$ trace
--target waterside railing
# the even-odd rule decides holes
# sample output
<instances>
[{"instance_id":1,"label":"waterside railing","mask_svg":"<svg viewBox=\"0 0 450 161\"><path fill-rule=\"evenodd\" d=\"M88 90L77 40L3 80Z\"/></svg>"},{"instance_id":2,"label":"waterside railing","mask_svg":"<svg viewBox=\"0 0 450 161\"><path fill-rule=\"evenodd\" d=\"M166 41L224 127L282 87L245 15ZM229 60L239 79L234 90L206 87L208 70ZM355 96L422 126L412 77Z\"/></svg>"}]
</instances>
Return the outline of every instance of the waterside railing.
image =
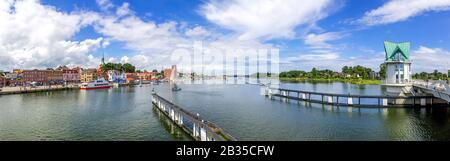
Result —
<instances>
[{"instance_id":1,"label":"waterside railing","mask_svg":"<svg viewBox=\"0 0 450 161\"><path fill-rule=\"evenodd\" d=\"M155 93L152 93L152 103L164 114L174 123L184 131L190 135L194 140L199 141L234 141L238 140L232 136L219 127L213 123L202 119L198 114L196 115L189 112L167 100Z\"/></svg>"},{"instance_id":2,"label":"waterside railing","mask_svg":"<svg viewBox=\"0 0 450 161\"><path fill-rule=\"evenodd\" d=\"M306 91L287 89L277 88L273 88L265 87L264 92L265 96L272 98L276 97L288 100L294 100L310 102L330 105L343 106L349 106L372 107L385 107L412 106L410 107L419 106L428 106L430 105L443 104L435 102L436 97L432 96L399 96L377 95L365 95L343 94L338 94Z\"/></svg>"}]
</instances>

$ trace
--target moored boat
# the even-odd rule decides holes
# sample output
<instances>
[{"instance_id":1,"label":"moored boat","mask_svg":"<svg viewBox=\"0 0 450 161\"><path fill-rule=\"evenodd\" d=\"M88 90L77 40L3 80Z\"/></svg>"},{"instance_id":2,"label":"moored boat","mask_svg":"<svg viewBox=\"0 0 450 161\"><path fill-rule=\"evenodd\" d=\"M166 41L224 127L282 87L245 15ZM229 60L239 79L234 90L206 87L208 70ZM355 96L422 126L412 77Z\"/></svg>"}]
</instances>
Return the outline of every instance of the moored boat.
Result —
<instances>
[{"instance_id":1,"label":"moored boat","mask_svg":"<svg viewBox=\"0 0 450 161\"><path fill-rule=\"evenodd\" d=\"M111 88L112 86L107 81L103 79L98 79L100 80L96 80L92 82L87 83L83 83L80 88L82 90L100 89L102 89Z\"/></svg>"}]
</instances>

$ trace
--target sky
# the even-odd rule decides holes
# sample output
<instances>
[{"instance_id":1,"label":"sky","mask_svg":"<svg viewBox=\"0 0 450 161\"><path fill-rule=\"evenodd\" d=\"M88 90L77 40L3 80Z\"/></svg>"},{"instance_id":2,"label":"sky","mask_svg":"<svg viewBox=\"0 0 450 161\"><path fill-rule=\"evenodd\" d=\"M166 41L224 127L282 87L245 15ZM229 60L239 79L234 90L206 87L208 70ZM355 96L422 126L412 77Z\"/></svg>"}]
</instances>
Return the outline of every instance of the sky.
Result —
<instances>
[{"instance_id":1,"label":"sky","mask_svg":"<svg viewBox=\"0 0 450 161\"><path fill-rule=\"evenodd\" d=\"M191 49L196 42L200 42L205 48L236 49L251 49L274 48L279 49L281 71L292 70L310 70L314 67L321 69L330 69L338 71L344 66L362 65L378 70L379 66L384 60L384 52L383 41L403 42L408 41L412 43L411 52L413 73L425 71L430 72L435 69L445 72L449 69L450 57L450 0L223 0L63 0L0 0L0 70L9 71L17 68L28 69L54 67L61 65L88 67L98 67L104 54L107 62L131 63L139 68L148 70L165 68L174 63L170 61L171 54L178 49Z\"/></svg>"}]
</instances>

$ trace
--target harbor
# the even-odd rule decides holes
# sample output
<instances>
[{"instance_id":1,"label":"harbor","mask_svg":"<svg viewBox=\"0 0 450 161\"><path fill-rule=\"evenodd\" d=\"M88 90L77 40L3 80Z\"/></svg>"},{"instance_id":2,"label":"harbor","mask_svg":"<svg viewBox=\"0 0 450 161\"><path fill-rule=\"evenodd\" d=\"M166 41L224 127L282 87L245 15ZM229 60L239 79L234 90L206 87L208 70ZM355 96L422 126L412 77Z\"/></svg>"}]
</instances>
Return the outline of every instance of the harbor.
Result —
<instances>
[{"instance_id":1,"label":"harbor","mask_svg":"<svg viewBox=\"0 0 450 161\"><path fill-rule=\"evenodd\" d=\"M172 140L194 140L191 135L177 125L166 113L162 113L152 102L152 89L156 91L158 95L194 115L198 113L203 120L213 123L240 141L255 140L449 140L446 129L450 126L446 121L450 118L450 108L394 108L390 107L362 108L354 106L339 106L327 104L311 103L304 101L280 101L258 95L262 86L252 85L234 85L178 84L182 90L175 92L171 91L171 86L167 83L162 83L158 85L147 85L130 87L103 89L85 91L79 90L44 92L0 96L0 102L2 102L0 117L0 140L153 140L157 141ZM329 91L333 93L346 93L364 95L383 93L385 89L378 85L355 85L337 82L331 83L294 83L282 82L280 88L325 91ZM362 102L369 101L362 98ZM247 97L252 95L257 97Z\"/></svg>"}]
</instances>

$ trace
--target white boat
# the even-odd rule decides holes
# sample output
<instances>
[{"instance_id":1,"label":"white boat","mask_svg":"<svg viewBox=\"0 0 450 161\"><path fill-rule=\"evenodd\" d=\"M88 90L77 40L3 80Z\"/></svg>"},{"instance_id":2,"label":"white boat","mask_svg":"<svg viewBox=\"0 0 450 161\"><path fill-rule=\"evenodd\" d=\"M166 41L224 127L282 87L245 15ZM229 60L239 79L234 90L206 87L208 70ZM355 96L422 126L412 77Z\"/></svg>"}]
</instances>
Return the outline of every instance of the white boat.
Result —
<instances>
[{"instance_id":1,"label":"white boat","mask_svg":"<svg viewBox=\"0 0 450 161\"><path fill-rule=\"evenodd\" d=\"M92 82L86 83L82 83L81 87L79 88L82 90L100 89L110 88L113 87L108 83L110 82L108 82L102 78L103 79L99 79Z\"/></svg>"}]
</instances>

